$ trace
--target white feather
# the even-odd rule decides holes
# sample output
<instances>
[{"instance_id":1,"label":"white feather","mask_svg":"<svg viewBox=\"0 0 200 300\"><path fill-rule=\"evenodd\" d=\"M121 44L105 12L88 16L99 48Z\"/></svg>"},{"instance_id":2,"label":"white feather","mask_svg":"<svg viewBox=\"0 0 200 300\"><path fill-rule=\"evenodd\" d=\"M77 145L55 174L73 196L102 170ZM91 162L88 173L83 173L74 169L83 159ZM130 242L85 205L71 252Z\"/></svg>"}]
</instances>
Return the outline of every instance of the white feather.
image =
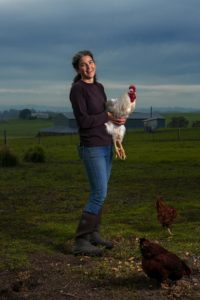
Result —
<instances>
[{"instance_id":1,"label":"white feather","mask_svg":"<svg viewBox=\"0 0 200 300\"><path fill-rule=\"evenodd\" d=\"M127 119L130 114L134 111L136 103L136 98L134 102L131 102L130 98L128 94L129 93L124 93L120 98L108 100L106 106L107 104L107 112L108 110L111 114L112 112L113 117L117 119L119 118L123 118ZM115 147L116 147L117 141L121 146L126 130L126 129L124 125L116 125L110 121L108 121L105 125L108 133L112 136Z\"/></svg>"}]
</instances>

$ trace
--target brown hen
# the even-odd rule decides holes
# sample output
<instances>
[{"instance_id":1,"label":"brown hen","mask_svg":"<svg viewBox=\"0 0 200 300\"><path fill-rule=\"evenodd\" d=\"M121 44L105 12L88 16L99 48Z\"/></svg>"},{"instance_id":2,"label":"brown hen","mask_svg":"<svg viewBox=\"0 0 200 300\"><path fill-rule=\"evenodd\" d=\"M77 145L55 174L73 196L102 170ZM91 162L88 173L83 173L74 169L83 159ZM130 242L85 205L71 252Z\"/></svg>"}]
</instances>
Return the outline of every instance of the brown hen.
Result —
<instances>
[{"instance_id":1,"label":"brown hen","mask_svg":"<svg viewBox=\"0 0 200 300\"><path fill-rule=\"evenodd\" d=\"M159 284L167 280L176 281L180 279L185 275L191 276L191 270L184 261L180 259L177 255L169 251L158 244L150 241L144 238L140 238L140 249L142 256L142 268L148 277L155 279Z\"/></svg>"},{"instance_id":2,"label":"brown hen","mask_svg":"<svg viewBox=\"0 0 200 300\"><path fill-rule=\"evenodd\" d=\"M177 212L175 208L172 207L165 203L163 197L159 196L156 202L157 216L158 220L163 227L166 227L170 235L172 235L171 227L175 220L177 216Z\"/></svg>"}]
</instances>

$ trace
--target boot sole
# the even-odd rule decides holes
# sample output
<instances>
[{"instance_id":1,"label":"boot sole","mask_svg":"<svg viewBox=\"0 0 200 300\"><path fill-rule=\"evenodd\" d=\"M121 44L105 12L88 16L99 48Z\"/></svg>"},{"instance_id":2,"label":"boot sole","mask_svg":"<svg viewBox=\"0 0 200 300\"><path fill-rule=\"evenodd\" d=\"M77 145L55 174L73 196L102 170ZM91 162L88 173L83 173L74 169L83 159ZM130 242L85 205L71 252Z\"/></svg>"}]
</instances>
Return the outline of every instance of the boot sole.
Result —
<instances>
[{"instance_id":1,"label":"boot sole","mask_svg":"<svg viewBox=\"0 0 200 300\"><path fill-rule=\"evenodd\" d=\"M114 248L114 245L107 245L103 243L92 242L91 240L91 244L95 246L101 246L106 247L104 248L110 250Z\"/></svg>"}]
</instances>

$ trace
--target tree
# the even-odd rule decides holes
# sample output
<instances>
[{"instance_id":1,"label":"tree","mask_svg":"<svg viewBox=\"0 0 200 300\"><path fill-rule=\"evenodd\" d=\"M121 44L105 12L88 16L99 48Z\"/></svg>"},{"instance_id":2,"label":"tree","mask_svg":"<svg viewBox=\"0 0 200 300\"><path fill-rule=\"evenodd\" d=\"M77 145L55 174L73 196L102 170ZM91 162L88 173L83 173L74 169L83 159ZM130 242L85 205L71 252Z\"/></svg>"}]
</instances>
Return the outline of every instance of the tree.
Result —
<instances>
[{"instance_id":1,"label":"tree","mask_svg":"<svg viewBox=\"0 0 200 300\"><path fill-rule=\"evenodd\" d=\"M31 110L29 109L24 109L20 111L19 116L20 119L30 119L31 115Z\"/></svg>"},{"instance_id":2,"label":"tree","mask_svg":"<svg viewBox=\"0 0 200 300\"><path fill-rule=\"evenodd\" d=\"M195 128L200 128L200 121L198 120L194 121L193 120L192 127Z\"/></svg>"},{"instance_id":3,"label":"tree","mask_svg":"<svg viewBox=\"0 0 200 300\"><path fill-rule=\"evenodd\" d=\"M187 127L189 123L189 122L185 117L181 116L176 116L178 117L172 117L171 121L169 122L168 127L176 128L180 128Z\"/></svg>"}]
</instances>

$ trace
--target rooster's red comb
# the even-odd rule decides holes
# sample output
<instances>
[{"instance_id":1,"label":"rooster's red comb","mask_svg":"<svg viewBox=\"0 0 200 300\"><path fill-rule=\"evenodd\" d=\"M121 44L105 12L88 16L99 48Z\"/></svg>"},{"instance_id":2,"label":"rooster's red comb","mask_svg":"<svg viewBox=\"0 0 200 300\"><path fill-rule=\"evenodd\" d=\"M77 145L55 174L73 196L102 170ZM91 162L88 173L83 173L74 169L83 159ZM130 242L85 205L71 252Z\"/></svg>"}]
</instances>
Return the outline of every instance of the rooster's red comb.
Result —
<instances>
[{"instance_id":1,"label":"rooster's red comb","mask_svg":"<svg viewBox=\"0 0 200 300\"><path fill-rule=\"evenodd\" d=\"M136 86L133 84L132 83L129 87L129 91L130 89L133 90L135 93L136 91Z\"/></svg>"}]
</instances>

